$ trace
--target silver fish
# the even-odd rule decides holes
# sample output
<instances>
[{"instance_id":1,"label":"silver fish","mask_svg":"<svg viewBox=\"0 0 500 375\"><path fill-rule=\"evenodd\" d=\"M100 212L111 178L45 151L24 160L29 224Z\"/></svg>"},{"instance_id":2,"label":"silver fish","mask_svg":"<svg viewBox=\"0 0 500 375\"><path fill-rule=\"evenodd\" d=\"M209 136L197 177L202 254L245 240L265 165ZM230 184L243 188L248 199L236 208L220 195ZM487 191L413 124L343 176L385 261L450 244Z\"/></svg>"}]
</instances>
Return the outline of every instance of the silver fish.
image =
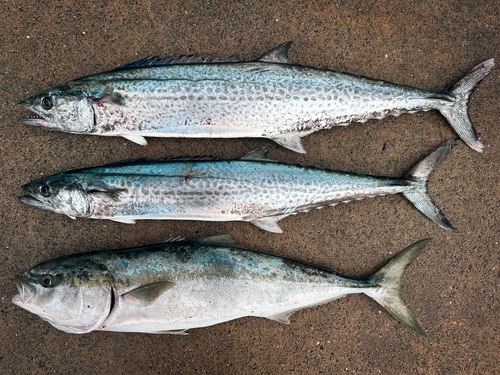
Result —
<instances>
[{"instance_id":1,"label":"silver fish","mask_svg":"<svg viewBox=\"0 0 500 375\"><path fill-rule=\"evenodd\" d=\"M248 316L262 317L288 324L291 313L304 308L326 303L350 294L363 293L374 299L405 326L422 335L427 334L399 297L400 280L405 268L421 253L430 240L423 240L407 248L371 277L363 281L359 281L338 276L334 272L287 260L246 250L225 235L196 242L173 242L138 249L80 254L58 258L38 265L17 277L18 294L12 298L13 303L39 316L60 330L71 333L87 333L95 330L123 332L168 333L182 333L189 329L209 326Z\"/></svg>"},{"instance_id":2,"label":"silver fish","mask_svg":"<svg viewBox=\"0 0 500 375\"><path fill-rule=\"evenodd\" d=\"M483 145L467 113L469 97L476 86L494 67L494 59L488 60L478 65L452 87L441 92L429 92L372 79L296 65L288 56L291 41L277 47L254 62L223 62L205 63L200 56L183 56L176 58L142 60L111 71L72 81L19 102L36 116L19 120L24 124L72 133L124 137L139 144L147 145L146 137L221 138L261 137L270 139L285 147L297 152L305 153L300 138L316 131L354 122L365 122L371 119L381 119L387 116L436 109L442 113L463 141L476 151L483 151Z\"/></svg>"},{"instance_id":3,"label":"silver fish","mask_svg":"<svg viewBox=\"0 0 500 375\"><path fill-rule=\"evenodd\" d=\"M430 175L452 150L453 141L448 141L415 166L401 179L360 175L279 163L267 158L264 149L252 152L236 160L178 159L170 161L144 162L117 164L65 173L34 181L22 187L28 195L19 199L24 203L36 207L67 215L72 218L80 217L111 220L132 224L139 219L165 219L219 221L248 221L262 229L277 233L283 232L276 222L290 215L329 205L383 195L401 193L419 210L436 224L447 230L454 229L427 193L427 184Z\"/></svg>"}]
</instances>

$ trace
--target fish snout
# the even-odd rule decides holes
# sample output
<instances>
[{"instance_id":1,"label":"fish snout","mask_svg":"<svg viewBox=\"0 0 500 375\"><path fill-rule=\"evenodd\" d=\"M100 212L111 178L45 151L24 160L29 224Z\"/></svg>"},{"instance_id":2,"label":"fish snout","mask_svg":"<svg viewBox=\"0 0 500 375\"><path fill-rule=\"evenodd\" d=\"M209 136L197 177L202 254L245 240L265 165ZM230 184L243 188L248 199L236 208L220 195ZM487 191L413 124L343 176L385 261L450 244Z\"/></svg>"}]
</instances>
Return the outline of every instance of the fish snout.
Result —
<instances>
[{"instance_id":1,"label":"fish snout","mask_svg":"<svg viewBox=\"0 0 500 375\"><path fill-rule=\"evenodd\" d=\"M46 127L50 127L53 120L53 115L40 110L39 106L35 106L35 99L31 98L23 100L17 103L34 113L29 117L20 118L19 121L21 124L29 126Z\"/></svg>"}]
</instances>

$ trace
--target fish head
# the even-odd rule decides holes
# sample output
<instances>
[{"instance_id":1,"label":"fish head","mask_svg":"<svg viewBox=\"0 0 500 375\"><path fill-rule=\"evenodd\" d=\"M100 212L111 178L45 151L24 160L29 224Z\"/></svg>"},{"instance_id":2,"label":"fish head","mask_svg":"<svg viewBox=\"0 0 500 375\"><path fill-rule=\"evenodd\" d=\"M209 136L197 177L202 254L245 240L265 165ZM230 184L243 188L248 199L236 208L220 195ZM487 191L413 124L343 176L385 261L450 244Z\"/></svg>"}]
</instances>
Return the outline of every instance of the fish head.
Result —
<instances>
[{"instance_id":1,"label":"fish head","mask_svg":"<svg viewBox=\"0 0 500 375\"><path fill-rule=\"evenodd\" d=\"M18 292L11 300L14 304L39 316L60 330L71 333L86 333L96 329L104 322L111 312L115 298L115 291L112 284L112 277L104 265L93 262L87 254L86 258L77 256L71 257L62 257L40 264L16 277Z\"/></svg>"},{"instance_id":2,"label":"fish head","mask_svg":"<svg viewBox=\"0 0 500 375\"><path fill-rule=\"evenodd\" d=\"M79 178L73 174L61 174L31 182L21 187L28 195L20 198L21 202L38 208L47 210L66 215L72 218L81 217L87 217L91 216L93 209L93 202L91 198L84 188Z\"/></svg>"},{"instance_id":3,"label":"fish head","mask_svg":"<svg viewBox=\"0 0 500 375\"><path fill-rule=\"evenodd\" d=\"M80 88L73 88L67 85L63 85L58 88L42 92L18 103L33 112L36 115L26 118L21 118L20 122L25 125L40 127L50 130L54 130L80 134L91 133L94 127L94 112L92 104L93 100L87 97Z\"/></svg>"}]
</instances>

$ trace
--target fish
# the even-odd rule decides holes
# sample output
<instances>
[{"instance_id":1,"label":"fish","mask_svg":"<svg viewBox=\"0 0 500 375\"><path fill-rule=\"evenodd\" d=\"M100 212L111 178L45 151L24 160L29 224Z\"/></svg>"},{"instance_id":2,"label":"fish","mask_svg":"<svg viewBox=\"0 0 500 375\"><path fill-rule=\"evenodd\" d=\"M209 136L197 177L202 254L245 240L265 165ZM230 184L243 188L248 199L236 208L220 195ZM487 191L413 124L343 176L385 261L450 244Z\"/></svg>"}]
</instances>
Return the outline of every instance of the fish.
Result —
<instances>
[{"instance_id":1,"label":"fish","mask_svg":"<svg viewBox=\"0 0 500 375\"><path fill-rule=\"evenodd\" d=\"M181 56L177 58L161 58L144 59L110 71L71 81L23 100L19 103L32 112L33 116L19 119L22 124L71 133L107 136L120 136L141 145L147 145L146 137L203 138L267 138L295 152L305 153L301 138L319 130L360 122L419 111L439 110L463 141L473 149L482 153L484 146L468 114L469 97L474 89L494 66L494 58L479 64L454 85L442 92L431 92L378 80L299 65L287 56L293 42L287 42L276 47L253 62L238 62L233 58L225 60L208 60L198 56Z\"/></svg>"},{"instance_id":2,"label":"fish","mask_svg":"<svg viewBox=\"0 0 500 375\"><path fill-rule=\"evenodd\" d=\"M39 316L58 329L70 333L81 334L97 331L185 334L188 329L206 327L248 316L261 317L288 324L290 315L298 310L326 303L350 294L363 293L374 299L404 325L419 334L426 336L426 332L400 298L400 279L405 269L415 260L431 240L420 241L408 247L372 276L363 281L342 277L332 271L293 261L247 250L228 236L218 236L196 241L177 241L128 250L86 253L60 257L40 264L20 274L16 279L18 293L11 299L14 304Z\"/></svg>"},{"instance_id":3,"label":"fish","mask_svg":"<svg viewBox=\"0 0 500 375\"><path fill-rule=\"evenodd\" d=\"M401 193L419 210L432 221L444 229L452 231L453 227L427 193L428 178L452 150L455 140L450 140L439 147L415 166L401 179L356 174L281 163L268 159L266 149L255 150L234 160L220 160L207 157L197 158L183 158L166 161L144 161L130 162L68 172L30 182L21 188L28 194L19 198L21 202L34 207L66 215L73 219L79 218L107 219L122 223L133 224L138 220L151 219L199 220L204 221L247 221L262 229L276 233L283 233L277 222L288 216L318 208L383 195Z\"/></svg>"}]
</instances>

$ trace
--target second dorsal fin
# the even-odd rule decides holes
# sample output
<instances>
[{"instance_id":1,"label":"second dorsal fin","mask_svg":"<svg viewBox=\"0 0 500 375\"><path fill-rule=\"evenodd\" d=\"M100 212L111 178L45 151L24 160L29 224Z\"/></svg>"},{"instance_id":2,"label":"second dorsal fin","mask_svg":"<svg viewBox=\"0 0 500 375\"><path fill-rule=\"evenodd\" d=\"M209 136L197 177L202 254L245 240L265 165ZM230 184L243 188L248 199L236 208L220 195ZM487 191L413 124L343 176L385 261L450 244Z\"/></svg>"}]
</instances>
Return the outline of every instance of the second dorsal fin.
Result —
<instances>
[{"instance_id":1,"label":"second dorsal fin","mask_svg":"<svg viewBox=\"0 0 500 375\"><path fill-rule=\"evenodd\" d=\"M293 42L289 41L278 46L269 51L258 59L256 61L262 62L279 63L283 64L296 65L297 63L288 57L288 53L291 47L292 43Z\"/></svg>"},{"instance_id":2,"label":"second dorsal fin","mask_svg":"<svg viewBox=\"0 0 500 375\"><path fill-rule=\"evenodd\" d=\"M128 64L119 67L116 69L127 69L148 67L163 66L171 65L188 64L194 64L217 63L239 62L235 57L230 57L225 59L211 58L205 58L201 56L197 55L182 55L176 58L166 57L168 58L158 58L160 57L147 58Z\"/></svg>"}]
</instances>

